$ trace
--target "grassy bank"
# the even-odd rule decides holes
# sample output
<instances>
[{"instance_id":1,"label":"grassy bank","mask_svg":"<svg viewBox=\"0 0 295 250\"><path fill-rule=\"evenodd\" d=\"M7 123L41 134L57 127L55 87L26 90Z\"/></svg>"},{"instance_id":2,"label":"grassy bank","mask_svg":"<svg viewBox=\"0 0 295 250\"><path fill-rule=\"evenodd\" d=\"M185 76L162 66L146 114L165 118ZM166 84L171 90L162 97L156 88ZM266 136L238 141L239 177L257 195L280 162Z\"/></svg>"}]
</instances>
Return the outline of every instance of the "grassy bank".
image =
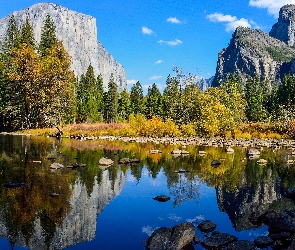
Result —
<instances>
[{"instance_id":1,"label":"grassy bank","mask_svg":"<svg viewBox=\"0 0 295 250\"><path fill-rule=\"evenodd\" d=\"M89 124L85 123L81 124L70 124L59 128L63 131L63 136L73 136L81 134L85 136L116 136L139 137L139 136L146 137L190 137L194 136L203 137L208 137L199 133L197 124L190 124L178 126L171 120L164 122L157 117L147 120L141 117L135 117L127 123L111 123L107 124L103 123L97 123ZM262 123L247 123L245 124L241 124L234 129L216 137L251 139L255 138L266 139L266 138L273 139L288 139L294 137L289 127L281 123L270 124ZM51 136L58 131L57 128L49 128L43 129L26 130L21 132L30 134Z\"/></svg>"}]
</instances>

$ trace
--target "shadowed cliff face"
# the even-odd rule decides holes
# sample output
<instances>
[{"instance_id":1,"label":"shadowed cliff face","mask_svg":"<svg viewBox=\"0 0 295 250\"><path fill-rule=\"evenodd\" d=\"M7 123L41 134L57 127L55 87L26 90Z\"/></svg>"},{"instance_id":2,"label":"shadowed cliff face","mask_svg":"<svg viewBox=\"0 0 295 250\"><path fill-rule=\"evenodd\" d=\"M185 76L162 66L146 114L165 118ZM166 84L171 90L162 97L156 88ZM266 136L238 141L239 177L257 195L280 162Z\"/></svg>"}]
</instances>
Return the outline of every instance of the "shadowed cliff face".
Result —
<instances>
[{"instance_id":1,"label":"shadowed cliff face","mask_svg":"<svg viewBox=\"0 0 295 250\"><path fill-rule=\"evenodd\" d=\"M72 58L72 68L77 76L85 73L90 63L93 66L95 75L102 74L104 85L106 87L112 73L113 73L115 82L119 85L119 91L127 87L127 82L125 70L106 50L97 39L97 33L96 20L94 17L73 11L55 4L49 3L40 3L23 10L12 12L15 17L17 23L20 27L25 23L26 17L29 17L32 26L34 30L36 42L40 41L42 27L47 14L49 13L56 26L56 33L58 40L62 40L66 49ZM0 41L3 41L5 36L10 15L0 19Z\"/></svg>"},{"instance_id":2,"label":"shadowed cliff face","mask_svg":"<svg viewBox=\"0 0 295 250\"><path fill-rule=\"evenodd\" d=\"M281 8L278 21L272 28L269 35L260 30L253 30L248 28L238 27L232 36L232 38L228 47L219 52L216 73L212 85L218 87L221 81L225 81L231 73L237 73L241 75L243 81L245 82L248 76L252 77L256 74L259 75L261 80L269 79L270 80L274 80L278 85L286 73L295 74L294 67L295 49L292 47L295 42L295 5L286 5Z\"/></svg>"}]
</instances>

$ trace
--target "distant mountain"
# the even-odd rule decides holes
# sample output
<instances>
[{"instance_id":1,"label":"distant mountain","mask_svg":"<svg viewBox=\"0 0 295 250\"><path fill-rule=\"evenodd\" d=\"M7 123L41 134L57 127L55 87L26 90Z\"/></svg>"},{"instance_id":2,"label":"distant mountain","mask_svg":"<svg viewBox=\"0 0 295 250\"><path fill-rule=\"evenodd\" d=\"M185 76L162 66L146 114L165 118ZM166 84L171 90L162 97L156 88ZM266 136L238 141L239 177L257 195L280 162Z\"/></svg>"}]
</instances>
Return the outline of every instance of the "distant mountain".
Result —
<instances>
[{"instance_id":1,"label":"distant mountain","mask_svg":"<svg viewBox=\"0 0 295 250\"><path fill-rule=\"evenodd\" d=\"M249 77L258 74L262 80L268 79L271 80L275 80L276 84L280 83L284 74L289 73L293 74L295 71L295 47L291 47L295 44L295 5L286 5L281 8L278 21L272 28L269 35L261 30L255 30L248 28L238 27L233 34L228 47L219 52L216 73L211 86L218 86L221 81L225 81L231 73L236 73L240 74L244 82Z\"/></svg>"},{"instance_id":2,"label":"distant mountain","mask_svg":"<svg viewBox=\"0 0 295 250\"><path fill-rule=\"evenodd\" d=\"M38 3L26 9L13 12L15 19L20 28L25 23L26 17L28 17L34 30L36 42L39 42L41 35L41 29L47 14L49 13L56 27L56 33L58 40L62 40L66 49L72 58L72 68L77 76L85 73L90 63L93 67L96 75L101 74L103 78L104 86L106 87L112 73L115 81L119 86L120 90L127 87L127 83L126 74L124 69L103 46L97 39L97 33L96 20L94 17L70 10L70 9L51 3ZM0 43L4 39L6 32L10 15L0 19Z\"/></svg>"},{"instance_id":3,"label":"distant mountain","mask_svg":"<svg viewBox=\"0 0 295 250\"><path fill-rule=\"evenodd\" d=\"M208 88L211 87L213 79L214 79L214 76L213 76L208 79L204 79L206 78L201 77L199 81L200 83L200 88L203 92L204 91Z\"/></svg>"}]
</instances>

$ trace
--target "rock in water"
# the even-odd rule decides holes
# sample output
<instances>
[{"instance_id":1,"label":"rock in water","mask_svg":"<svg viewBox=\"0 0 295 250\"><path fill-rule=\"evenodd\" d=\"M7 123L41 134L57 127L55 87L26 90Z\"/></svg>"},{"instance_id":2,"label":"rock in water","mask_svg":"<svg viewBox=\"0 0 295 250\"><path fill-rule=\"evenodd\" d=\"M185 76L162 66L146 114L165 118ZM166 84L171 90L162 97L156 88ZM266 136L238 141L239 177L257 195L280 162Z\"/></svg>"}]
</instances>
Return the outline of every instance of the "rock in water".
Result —
<instances>
[{"instance_id":1,"label":"rock in water","mask_svg":"<svg viewBox=\"0 0 295 250\"><path fill-rule=\"evenodd\" d=\"M157 196L152 199L159 201L160 202L165 202L171 199L169 198L171 197L164 195L159 195L161 196Z\"/></svg>"},{"instance_id":2,"label":"rock in water","mask_svg":"<svg viewBox=\"0 0 295 250\"><path fill-rule=\"evenodd\" d=\"M214 222L207 220L206 220L202 222L197 226L200 231L203 232L207 233L210 232L214 231L216 227L216 224Z\"/></svg>"},{"instance_id":3,"label":"rock in water","mask_svg":"<svg viewBox=\"0 0 295 250\"><path fill-rule=\"evenodd\" d=\"M257 247L261 248L265 248L271 246L273 244L273 240L270 237L266 236L261 236L257 237L254 241L254 243Z\"/></svg>"},{"instance_id":4,"label":"rock in water","mask_svg":"<svg viewBox=\"0 0 295 250\"><path fill-rule=\"evenodd\" d=\"M14 183L11 182L4 184L4 187L9 188L16 188L23 187L27 187L27 184L25 183Z\"/></svg>"},{"instance_id":5,"label":"rock in water","mask_svg":"<svg viewBox=\"0 0 295 250\"><path fill-rule=\"evenodd\" d=\"M113 160L106 158L101 158L99 161L99 165L106 166L112 165L114 163Z\"/></svg>"},{"instance_id":6,"label":"rock in water","mask_svg":"<svg viewBox=\"0 0 295 250\"><path fill-rule=\"evenodd\" d=\"M168 228L164 227L156 229L149 238L147 242L146 249L147 250L161 250L159 249L179 250L188 245L191 244L192 241L195 235L195 229L192 223L186 222L175 226L171 228Z\"/></svg>"},{"instance_id":7,"label":"rock in water","mask_svg":"<svg viewBox=\"0 0 295 250\"><path fill-rule=\"evenodd\" d=\"M228 245L227 250L255 250L255 246L252 242L245 240L239 240L239 241L231 243L232 244Z\"/></svg>"},{"instance_id":8,"label":"rock in water","mask_svg":"<svg viewBox=\"0 0 295 250\"><path fill-rule=\"evenodd\" d=\"M120 91L127 87L127 82L125 70L106 50L97 39L97 33L96 20L94 17L70 10L70 9L51 3L38 3L26 9L12 12L18 25L20 27L25 23L26 17L28 17L33 28L35 36L35 40L39 43L41 35L41 29L47 14L49 13L56 27L57 40L62 40L66 49L72 58L72 63L71 67L77 76L86 73L87 68L90 64L93 66L95 75L102 75L104 87L106 88L112 73L115 81L118 85ZM0 42L3 42L6 32L10 15L0 19Z\"/></svg>"},{"instance_id":9,"label":"rock in water","mask_svg":"<svg viewBox=\"0 0 295 250\"><path fill-rule=\"evenodd\" d=\"M218 233L209 237L201 243L206 249L222 249L222 247L226 247L227 246L231 243L237 241L237 237L230 235L226 233Z\"/></svg>"},{"instance_id":10,"label":"rock in water","mask_svg":"<svg viewBox=\"0 0 295 250\"><path fill-rule=\"evenodd\" d=\"M221 162L217 160L213 160L211 163L211 166L213 167L217 167L222 164L221 163Z\"/></svg>"}]
</instances>

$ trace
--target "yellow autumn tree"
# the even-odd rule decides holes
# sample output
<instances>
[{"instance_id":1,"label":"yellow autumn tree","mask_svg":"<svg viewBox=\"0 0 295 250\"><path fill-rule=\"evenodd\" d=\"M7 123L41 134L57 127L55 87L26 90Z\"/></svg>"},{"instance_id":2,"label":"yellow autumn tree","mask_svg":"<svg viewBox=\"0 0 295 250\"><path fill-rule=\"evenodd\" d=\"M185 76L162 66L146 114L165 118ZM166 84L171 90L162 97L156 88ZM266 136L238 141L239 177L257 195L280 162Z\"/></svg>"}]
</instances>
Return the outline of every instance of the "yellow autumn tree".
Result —
<instances>
[{"instance_id":1,"label":"yellow autumn tree","mask_svg":"<svg viewBox=\"0 0 295 250\"><path fill-rule=\"evenodd\" d=\"M42 88L40 93L43 97L43 105L42 114L40 122L42 126L54 125L59 124L65 121L72 119L75 102L75 94L74 90L75 84L75 77L74 72L70 68L71 62L71 58L63 46L62 42L58 42L58 43L48 50L46 55L42 59L42 65L41 76Z\"/></svg>"},{"instance_id":2,"label":"yellow autumn tree","mask_svg":"<svg viewBox=\"0 0 295 250\"><path fill-rule=\"evenodd\" d=\"M6 114L13 117L15 127L28 128L34 127L39 111L41 99L39 95L40 90L41 68L41 62L38 55L30 45L22 44L20 46L12 49L11 54L11 63L6 70L7 72L9 82L6 86L8 92L10 96L8 103L4 111Z\"/></svg>"}]
</instances>

